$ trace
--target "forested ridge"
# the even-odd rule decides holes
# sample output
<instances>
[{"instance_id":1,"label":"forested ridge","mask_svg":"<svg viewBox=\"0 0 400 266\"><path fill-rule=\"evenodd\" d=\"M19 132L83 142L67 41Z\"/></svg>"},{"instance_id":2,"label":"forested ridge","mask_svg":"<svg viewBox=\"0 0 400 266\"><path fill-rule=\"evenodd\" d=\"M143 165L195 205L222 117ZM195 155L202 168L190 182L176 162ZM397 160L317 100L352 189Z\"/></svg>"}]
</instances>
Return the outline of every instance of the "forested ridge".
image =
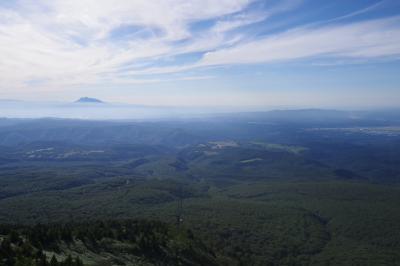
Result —
<instances>
[{"instance_id":1,"label":"forested ridge","mask_svg":"<svg viewBox=\"0 0 400 266\"><path fill-rule=\"evenodd\" d=\"M400 147L398 127L386 127L394 122L387 120L344 120L308 119L287 123L279 122L284 118L270 119L252 114L248 117L242 116L203 121L156 122L152 123L57 120L0 120L0 178L1 263L5 265L81 264L88 265L212 265L307 266L400 265ZM178 229L176 224L177 208L183 219Z\"/></svg>"},{"instance_id":2,"label":"forested ridge","mask_svg":"<svg viewBox=\"0 0 400 266\"><path fill-rule=\"evenodd\" d=\"M93 221L82 223L48 224L37 224L33 226L0 225L0 264L10 266L14 265L67 266L94 265L217 265L214 253L210 250L188 230L157 221L143 220L115 220L111 221Z\"/></svg>"}]
</instances>

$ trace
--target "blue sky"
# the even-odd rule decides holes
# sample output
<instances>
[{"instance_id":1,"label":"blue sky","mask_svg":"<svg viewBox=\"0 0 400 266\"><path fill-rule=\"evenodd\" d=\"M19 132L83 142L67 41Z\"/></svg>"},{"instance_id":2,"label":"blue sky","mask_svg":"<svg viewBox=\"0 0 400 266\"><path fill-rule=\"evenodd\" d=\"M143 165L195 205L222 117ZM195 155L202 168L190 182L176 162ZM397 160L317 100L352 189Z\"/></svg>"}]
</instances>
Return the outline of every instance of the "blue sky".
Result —
<instances>
[{"instance_id":1,"label":"blue sky","mask_svg":"<svg viewBox=\"0 0 400 266\"><path fill-rule=\"evenodd\" d=\"M82 96L98 97L105 101L152 105L195 106L225 106L246 108L297 107L372 108L396 107L400 102L400 2L396 0L343 0L331 1L309 0L253 0L117 0L113 1L85 0L0 0L0 98L28 100L71 101Z\"/></svg>"}]
</instances>

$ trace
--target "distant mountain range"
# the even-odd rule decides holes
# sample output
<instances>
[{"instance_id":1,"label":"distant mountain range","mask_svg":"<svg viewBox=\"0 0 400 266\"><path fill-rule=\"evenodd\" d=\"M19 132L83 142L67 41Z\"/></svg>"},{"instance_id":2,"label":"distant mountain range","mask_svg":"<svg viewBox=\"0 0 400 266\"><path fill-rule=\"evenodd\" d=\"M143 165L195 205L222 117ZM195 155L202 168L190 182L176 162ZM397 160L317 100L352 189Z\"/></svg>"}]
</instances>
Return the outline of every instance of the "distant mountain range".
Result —
<instances>
[{"instance_id":1,"label":"distant mountain range","mask_svg":"<svg viewBox=\"0 0 400 266\"><path fill-rule=\"evenodd\" d=\"M104 102L98 99L94 98L87 97L83 97L74 102L77 103L104 103Z\"/></svg>"},{"instance_id":2,"label":"distant mountain range","mask_svg":"<svg viewBox=\"0 0 400 266\"><path fill-rule=\"evenodd\" d=\"M0 117L11 118L42 118L46 117L76 119L97 119L101 120L120 119L165 119L200 118L240 119L245 122L249 122L254 124L267 123L287 123L298 122L318 125L336 123L346 125L357 123L358 126L369 126L372 121L376 127L378 123L382 126L398 125L400 122L400 109L352 110L316 109L292 109L264 110L256 111L248 109L221 107L188 107L156 106L111 102L89 97L82 97L77 100L68 102L64 101L29 101L9 99L0 99Z\"/></svg>"}]
</instances>

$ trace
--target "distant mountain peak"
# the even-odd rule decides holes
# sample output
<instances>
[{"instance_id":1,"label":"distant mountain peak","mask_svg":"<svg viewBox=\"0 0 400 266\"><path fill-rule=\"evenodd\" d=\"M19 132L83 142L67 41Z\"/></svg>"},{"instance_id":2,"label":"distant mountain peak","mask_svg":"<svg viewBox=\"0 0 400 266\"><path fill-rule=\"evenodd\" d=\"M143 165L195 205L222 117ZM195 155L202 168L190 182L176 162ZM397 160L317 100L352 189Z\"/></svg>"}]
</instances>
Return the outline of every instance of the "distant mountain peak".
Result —
<instances>
[{"instance_id":1,"label":"distant mountain peak","mask_svg":"<svg viewBox=\"0 0 400 266\"><path fill-rule=\"evenodd\" d=\"M82 97L76 101L74 102L77 103L104 103L104 102L100 100L95 98L86 97Z\"/></svg>"}]
</instances>

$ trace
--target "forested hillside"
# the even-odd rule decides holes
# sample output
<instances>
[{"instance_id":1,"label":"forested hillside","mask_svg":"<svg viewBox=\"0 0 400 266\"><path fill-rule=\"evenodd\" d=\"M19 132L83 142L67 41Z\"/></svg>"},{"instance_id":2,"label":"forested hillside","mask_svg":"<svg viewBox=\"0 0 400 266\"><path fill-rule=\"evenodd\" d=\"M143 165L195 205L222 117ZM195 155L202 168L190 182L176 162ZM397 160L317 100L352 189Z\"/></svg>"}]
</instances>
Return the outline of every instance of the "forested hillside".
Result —
<instances>
[{"instance_id":1,"label":"forested hillside","mask_svg":"<svg viewBox=\"0 0 400 266\"><path fill-rule=\"evenodd\" d=\"M400 130L395 118L366 118L359 114L360 118L349 118L347 112L304 110L295 114L278 111L265 114L247 114L215 117L211 119L147 122L117 121L88 121L47 119L33 120L0 120L0 213L2 258L5 265L25 265L51 263L55 265L189 265L271 265L275 266L300 265L400 265L400 259L400 186ZM177 218L181 219L178 229Z\"/></svg>"},{"instance_id":2,"label":"forested hillside","mask_svg":"<svg viewBox=\"0 0 400 266\"><path fill-rule=\"evenodd\" d=\"M200 240L196 239L191 231L173 227L161 222L141 220L121 220L117 221L93 221L82 223L50 224L45 225L39 224L32 226L0 225L0 265L76 266L87 265L217 265L214 253L203 244Z\"/></svg>"}]
</instances>

